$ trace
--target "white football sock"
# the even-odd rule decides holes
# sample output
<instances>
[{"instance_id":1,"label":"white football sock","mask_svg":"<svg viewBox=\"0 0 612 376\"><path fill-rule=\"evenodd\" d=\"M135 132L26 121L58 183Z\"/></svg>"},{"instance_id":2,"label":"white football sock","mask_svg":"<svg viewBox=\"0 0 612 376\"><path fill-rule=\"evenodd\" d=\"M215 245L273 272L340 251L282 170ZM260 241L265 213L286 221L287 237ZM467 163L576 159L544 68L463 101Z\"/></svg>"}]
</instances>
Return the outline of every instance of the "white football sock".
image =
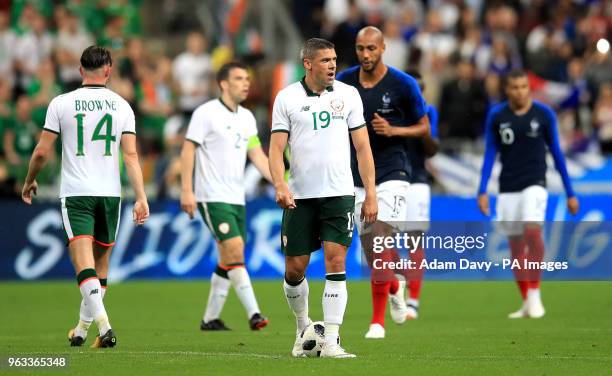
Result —
<instances>
[{"instance_id":1,"label":"white football sock","mask_svg":"<svg viewBox=\"0 0 612 376\"><path fill-rule=\"evenodd\" d=\"M100 335L104 335L111 328L108 317L102 299L102 289L99 281L97 277L93 277L85 280L81 283L79 287L82 296L85 301L85 305L91 314L98 327Z\"/></svg>"},{"instance_id":2,"label":"white football sock","mask_svg":"<svg viewBox=\"0 0 612 376\"><path fill-rule=\"evenodd\" d=\"M228 276L236 292L239 299L246 311L249 319L256 313L260 313L260 312L251 283L248 273L245 267L237 267L228 271Z\"/></svg>"},{"instance_id":3,"label":"white football sock","mask_svg":"<svg viewBox=\"0 0 612 376\"><path fill-rule=\"evenodd\" d=\"M411 305L417 308L419 307L419 299L409 298L407 302L408 305Z\"/></svg>"},{"instance_id":4,"label":"white football sock","mask_svg":"<svg viewBox=\"0 0 612 376\"><path fill-rule=\"evenodd\" d=\"M541 295L539 287L538 289L529 288L527 292L527 300L531 301L535 300L536 301L541 301Z\"/></svg>"},{"instance_id":5,"label":"white football sock","mask_svg":"<svg viewBox=\"0 0 612 376\"><path fill-rule=\"evenodd\" d=\"M296 318L297 331L300 332L309 324L309 309L308 305L309 287L305 276L298 285L294 286L289 285L285 278L283 286L286 298L289 305Z\"/></svg>"},{"instance_id":6,"label":"white football sock","mask_svg":"<svg viewBox=\"0 0 612 376\"><path fill-rule=\"evenodd\" d=\"M87 336L88 330L90 326L93 321L93 316L88 307L84 299L82 299L80 307L79 315L80 319L75 329L75 336L81 337L85 339ZM106 292L107 288L102 286L101 293L102 299L104 299Z\"/></svg>"},{"instance_id":7,"label":"white football sock","mask_svg":"<svg viewBox=\"0 0 612 376\"><path fill-rule=\"evenodd\" d=\"M206 324L214 319L218 319L223 308L232 282L227 278L221 276L214 271L211 278L211 286L207 304L203 319Z\"/></svg>"},{"instance_id":8,"label":"white football sock","mask_svg":"<svg viewBox=\"0 0 612 376\"><path fill-rule=\"evenodd\" d=\"M340 273L330 273L326 274L326 281L324 290L322 303L323 307L323 313L325 325L325 343L335 344L338 336L339 327L342 323L347 303L348 295L346 285L346 276L344 271Z\"/></svg>"}]
</instances>

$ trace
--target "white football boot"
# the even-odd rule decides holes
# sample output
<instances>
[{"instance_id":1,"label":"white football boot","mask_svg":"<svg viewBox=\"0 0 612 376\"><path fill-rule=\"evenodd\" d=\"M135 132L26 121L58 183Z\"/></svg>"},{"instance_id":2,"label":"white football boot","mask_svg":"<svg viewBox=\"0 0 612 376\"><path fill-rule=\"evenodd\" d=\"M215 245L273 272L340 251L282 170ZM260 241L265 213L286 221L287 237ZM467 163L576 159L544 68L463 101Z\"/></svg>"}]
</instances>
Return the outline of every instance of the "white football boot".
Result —
<instances>
[{"instance_id":1,"label":"white football boot","mask_svg":"<svg viewBox=\"0 0 612 376\"><path fill-rule=\"evenodd\" d=\"M394 294L389 293L388 300L389 301L390 313L392 320L397 324L402 324L407 320L408 310L406 306L405 296L406 284L405 280L398 280L399 287L396 293Z\"/></svg>"},{"instance_id":2,"label":"white football boot","mask_svg":"<svg viewBox=\"0 0 612 376\"><path fill-rule=\"evenodd\" d=\"M346 352L339 344L331 343L324 343L321 350L320 357L331 358L356 358L357 355Z\"/></svg>"},{"instance_id":3,"label":"white football boot","mask_svg":"<svg viewBox=\"0 0 612 376\"><path fill-rule=\"evenodd\" d=\"M306 357L306 354L304 354L302 346L303 345L303 341L301 337L300 336L301 332L297 330L296 331L296 337L291 353L293 357ZM312 323L312 320L308 319L308 323L306 327Z\"/></svg>"},{"instance_id":4,"label":"white football boot","mask_svg":"<svg viewBox=\"0 0 612 376\"><path fill-rule=\"evenodd\" d=\"M377 323L371 323L368 331L365 335L365 339L381 339L385 338L385 328L381 325Z\"/></svg>"}]
</instances>

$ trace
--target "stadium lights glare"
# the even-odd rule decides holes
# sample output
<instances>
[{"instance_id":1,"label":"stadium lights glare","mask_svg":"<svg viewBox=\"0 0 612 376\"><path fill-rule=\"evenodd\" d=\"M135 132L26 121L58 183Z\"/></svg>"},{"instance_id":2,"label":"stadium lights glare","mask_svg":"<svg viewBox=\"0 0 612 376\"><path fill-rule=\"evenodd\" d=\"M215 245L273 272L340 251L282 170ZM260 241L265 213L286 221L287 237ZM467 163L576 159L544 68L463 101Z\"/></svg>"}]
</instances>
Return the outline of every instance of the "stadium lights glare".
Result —
<instances>
[{"instance_id":1,"label":"stadium lights glare","mask_svg":"<svg viewBox=\"0 0 612 376\"><path fill-rule=\"evenodd\" d=\"M609 49L610 49L610 45L609 41L604 38L602 38L598 40L596 47L599 53L604 54L608 53Z\"/></svg>"}]
</instances>

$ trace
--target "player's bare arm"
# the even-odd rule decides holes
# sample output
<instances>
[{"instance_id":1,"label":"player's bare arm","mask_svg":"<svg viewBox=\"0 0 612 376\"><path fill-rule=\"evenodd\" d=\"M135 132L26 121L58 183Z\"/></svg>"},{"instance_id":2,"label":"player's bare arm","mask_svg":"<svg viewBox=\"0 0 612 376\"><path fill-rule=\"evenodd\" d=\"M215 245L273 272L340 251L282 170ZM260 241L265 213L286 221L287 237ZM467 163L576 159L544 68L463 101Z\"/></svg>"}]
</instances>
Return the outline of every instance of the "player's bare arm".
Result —
<instances>
[{"instance_id":1,"label":"player's bare arm","mask_svg":"<svg viewBox=\"0 0 612 376\"><path fill-rule=\"evenodd\" d=\"M288 133L284 132L273 132L271 138L269 152L269 168L274 187L276 191L276 201L279 206L284 209L292 209L296 207L295 202L287 184L284 179L285 169L284 164L283 155L288 139Z\"/></svg>"},{"instance_id":2,"label":"player's bare arm","mask_svg":"<svg viewBox=\"0 0 612 376\"><path fill-rule=\"evenodd\" d=\"M193 177L194 161L196 145L193 142L186 140L183 144L180 157L181 163L181 186L182 186L180 198L181 209L189 215L190 219L193 219L196 211L196 201L193 189Z\"/></svg>"},{"instance_id":3,"label":"player's bare arm","mask_svg":"<svg viewBox=\"0 0 612 376\"><path fill-rule=\"evenodd\" d=\"M365 188L366 196L362 207L361 220L367 223L374 223L377 217L378 211L375 182L375 175L374 162L369 142L369 139L366 127L363 127L351 132L352 141L356 151L356 155L358 162L359 173Z\"/></svg>"},{"instance_id":4,"label":"player's bare arm","mask_svg":"<svg viewBox=\"0 0 612 376\"><path fill-rule=\"evenodd\" d=\"M130 183L136 195L136 199L133 210L133 220L138 225L142 225L149 216L149 209L146 195L144 189L143 179L136 146L136 137L134 134L126 133L121 136L121 146L126 169Z\"/></svg>"},{"instance_id":5,"label":"player's bare arm","mask_svg":"<svg viewBox=\"0 0 612 376\"><path fill-rule=\"evenodd\" d=\"M249 150L247 154L249 159L265 179L269 182L273 184L272 177L271 178L269 163L268 158L263 151L260 145Z\"/></svg>"},{"instance_id":6,"label":"player's bare arm","mask_svg":"<svg viewBox=\"0 0 612 376\"><path fill-rule=\"evenodd\" d=\"M395 126L391 124L377 113L375 113L371 123L374 130L377 134L389 137L407 137L416 138L423 137L430 134L430 126L428 116L426 115L420 118L417 123L407 126Z\"/></svg>"},{"instance_id":7,"label":"player's bare arm","mask_svg":"<svg viewBox=\"0 0 612 376\"><path fill-rule=\"evenodd\" d=\"M433 157L438 151L439 149L439 141L431 136L431 132L422 137L423 150L424 152L426 157L429 158Z\"/></svg>"},{"instance_id":8,"label":"player's bare arm","mask_svg":"<svg viewBox=\"0 0 612 376\"><path fill-rule=\"evenodd\" d=\"M32 203L32 194L36 195L38 186L36 181L36 177L48 160L58 135L52 132L46 131L42 131L39 141L33 152L29 165L28 173L22 190L22 199L25 203L30 204Z\"/></svg>"}]
</instances>

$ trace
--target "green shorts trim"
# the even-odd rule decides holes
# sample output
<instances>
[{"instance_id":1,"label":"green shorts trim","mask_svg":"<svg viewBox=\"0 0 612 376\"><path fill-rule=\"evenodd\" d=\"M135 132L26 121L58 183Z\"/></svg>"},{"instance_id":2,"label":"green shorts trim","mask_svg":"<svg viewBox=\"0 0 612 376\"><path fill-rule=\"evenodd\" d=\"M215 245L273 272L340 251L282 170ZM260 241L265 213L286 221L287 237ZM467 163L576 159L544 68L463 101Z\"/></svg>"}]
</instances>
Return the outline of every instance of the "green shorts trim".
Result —
<instances>
[{"instance_id":1,"label":"green shorts trim","mask_svg":"<svg viewBox=\"0 0 612 376\"><path fill-rule=\"evenodd\" d=\"M199 202L198 208L205 223L217 241L221 241L240 236L246 244L247 239L246 234L246 209L244 205L240 205L217 202Z\"/></svg>"},{"instance_id":2,"label":"green shorts trim","mask_svg":"<svg viewBox=\"0 0 612 376\"><path fill-rule=\"evenodd\" d=\"M323 241L328 241L350 247L353 237L355 196L339 196L333 197L306 199L296 199L296 209L285 209L283 213L281 233L281 250L287 256L296 256L307 255L319 249Z\"/></svg>"},{"instance_id":3,"label":"green shorts trim","mask_svg":"<svg viewBox=\"0 0 612 376\"><path fill-rule=\"evenodd\" d=\"M75 196L73 197L66 197L61 199L61 209L64 234L68 243L78 238L85 237L89 237L97 243L104 246L110 246L114 245L120 221L120 217L121 197L113 197Z\"/></svg>"}]
</instances>

